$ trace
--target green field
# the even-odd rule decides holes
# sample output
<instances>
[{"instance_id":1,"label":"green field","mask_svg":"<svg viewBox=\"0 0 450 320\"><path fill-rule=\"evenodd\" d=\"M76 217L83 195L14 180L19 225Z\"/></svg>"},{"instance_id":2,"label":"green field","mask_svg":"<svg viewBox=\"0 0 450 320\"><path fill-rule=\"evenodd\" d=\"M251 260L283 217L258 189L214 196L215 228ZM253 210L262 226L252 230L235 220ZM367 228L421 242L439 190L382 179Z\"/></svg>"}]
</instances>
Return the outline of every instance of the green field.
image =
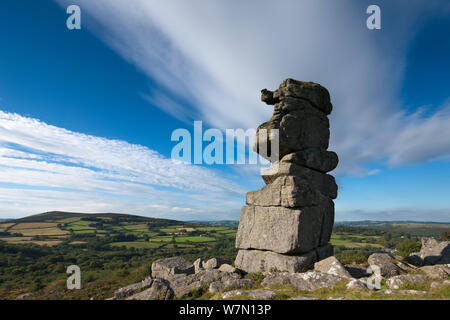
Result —
<instances>
[{"instance_id":1,"label":"green field","mask_svg":"<svg viewBox=\"0 0 450 320\"><path fill-rule=\"evenodd\" d=\"M216 239L211 237L192 236L191 237L187 236L185 237L175 237L175 241L178 243L179 242L197 242L195 243L203 242L207 242L216 241Z\"/></svg>"},{"instance_id":2,"label":"green field","mask_svg":"<svg viewBox=\"0 0 450 320\"><path fill-rule=\"evenodd\" d=\"M55 245L79 241L84 241L93 237L104 238L112 247L143 248L155 249L163 245L170 249L169 243L176 243L176 248L193 248L193 242L197 248L204 246L209 248L211 242L220 241L227 239L234 239L236 232L235 228L216 226L209 227L198 224L187 223L171 220L158 219L127 215L113 214L82 214L58 212L53 212L7 222L0 224L0 231L5 232L1 239L8 243L29 243ZM39 236L39 242L32 236Z\"/></svg>"},{"instance_id":3,"label":"green field","mask_svg":"<svg viewBox=\"0 0 450 320\"><path fill-rule=\"evenodd\" d=\"M135 241L133 242L119 242L111 243L111 246L115 247L119 247L124 246L128 248L132 248L130 247L137 248L150 248L155 249L153 248L158 248L162 245L160 244L151 242L147 242Z\"/></svg>"}]
</instances>

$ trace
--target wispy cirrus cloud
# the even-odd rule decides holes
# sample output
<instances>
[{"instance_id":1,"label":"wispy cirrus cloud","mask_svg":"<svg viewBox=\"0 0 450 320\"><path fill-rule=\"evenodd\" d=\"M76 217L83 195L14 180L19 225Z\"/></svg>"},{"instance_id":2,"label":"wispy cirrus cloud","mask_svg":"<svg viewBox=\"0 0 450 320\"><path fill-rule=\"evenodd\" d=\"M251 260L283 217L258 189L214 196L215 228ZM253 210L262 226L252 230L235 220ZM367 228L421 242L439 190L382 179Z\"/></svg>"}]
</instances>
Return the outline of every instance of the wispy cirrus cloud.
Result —
<instances>
[{"instance_id":1,"label":"wispy cirrus cloud","mask_svg":"<svg viewBox=\"0 0 450 320\"><path fill-rule=\"evenodd\" d=\"M124 141L107 139L74 132L46 124L38 120L0 111L0 173L1 201L0 210L6 214L39 212L49 210L86 210L90 212L110 210L128 212L132 211L150 215L161 214L180 218L191 215L198 217L203 213L213 214L233 209L236 199L241 200L244 190L237 184L223 177L214 170L191 165L163 157L158 153L143 146L130 144Z\"/></svg>"},{"instance_id":2,"label":"wispy cirrus cloud","mask_svg":"<svg viewBox=\"0 0 450 320\"><path fill-rule=\"evenodd\" d=\"M174 104L173 99L162 99L163 93L156 94L151 101L170 114L189 120L196 116L213 126L221 128L253 128L270 117L271 109L259 102L259 90L266 87L273 89L286 77L320 82L330 90L335 108L331 117L331 148L340 154L340 164L335 173L369 174L365 164L385 158L392 165L431 160L450 155L450 145L440 138L436 140L436 132L443 132L439 137L449 136L450 119L446 105L433 115L423 118L404 112L399 92L402 84L408 47L419 26L439 15L450 15L450 5L445 1L411 2L407 5L399 2L382 2L383 30L372 32L365 27L367 1L300 1L296 0L266 1L176 0L163 2L158 0L138 0L131 2L117 0L78 1L89 18L83 23L119 54L159 84L165 94L190 103ZM57 0L62 6L74 1Z\"/></svg>"}]
</instances>

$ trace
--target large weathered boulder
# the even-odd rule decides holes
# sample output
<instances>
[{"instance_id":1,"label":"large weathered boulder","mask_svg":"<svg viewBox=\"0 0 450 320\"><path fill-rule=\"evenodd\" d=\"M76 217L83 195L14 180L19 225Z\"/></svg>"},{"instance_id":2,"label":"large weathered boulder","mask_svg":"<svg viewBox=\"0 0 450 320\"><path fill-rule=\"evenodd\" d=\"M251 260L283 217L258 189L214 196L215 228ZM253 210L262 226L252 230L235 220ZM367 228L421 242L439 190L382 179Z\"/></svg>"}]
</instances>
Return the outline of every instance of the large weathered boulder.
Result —
<instances>
[{"instance_id":1,"label":"large weathered boulder","mask_svg":"<svg viewBox=\"0 0 450 320\"><path fill-rule=\"evenodd\" d=\"M130 296L125 299L130 300L168 300L173 299L174 293L167 280L161 279L153 279L151 286L145 290Z\"/></svg>"},{"instance_id":2,"label":"large weathered boulder","mask_svg":"<svg viewBox=\"0 0 450 320\"><path fill-rule=\"evenodd\" d=\"M241 275L237 273L222 272L216 269L206 269L204 270L200 270L198 273L189 275L182 275L178 274L174 275L168 277L167 280L170 284L170 286L174 292L174 295L177 297L184 295L188 293L192 290L204 285L209 285L214 282L221 282L225 283L226 281L231 280L240 279Z\"/></svg>"},{"instance_id":3,"label":"large weathered boulder","mask_svg":"<svg viewBox=\"0 0 450 320\"><path fill-rule=\"evenodd\" d=\"M265 278L261 284L264 286L269 287L273 285L290 285L294 286L299 290L304 290L308 291L315 290L321 288L331 288L344 279L339 276L325 273L315 272L296 273L278 272L267 274Z\"/></svg>"},{"instance_id":4,"label":"large weathered boulder","mask_svg":"<svg viewBox=\"0 0 450 320\"><path fill-rule=\"evenodd\" d=\"M307 253L299 255L284 255L269 251L251 250L239 250L235 262L235 266L240 269L250 273L274 271L285 271L293 273L303 271L304 269L312 267L318 259L324 259L332 255L333 255L333 247L328 244Z\"/></svg>"},{"instance_id":5,"label":"large weathered boulder","mask_svg":"<svg viewBox=\"0 0 450 320\"><path fill-rule=\"evenodd\" d=\"M198 258L198 259L194 261L193 266L194 264L194 269L195 273L198 273L199 271L205 269L203 268L204 260L203 262L202 258Z\"/></svg>"},{"instance_id":6,"label":"large weathered boulder","mask_svg":"<svg viewBox=\"0 0 450 320\"><path fill-rule=\"evenodd\" d=\"M114 292L114 298L117 299L122 299L135 294L139 292L149 288L152 286L153 280L151 277L147 277L142 281L138 283L132 284L125 287L119 289Z\"/></svg>"},{"instance_id":7,"label":"large weathered boulder","mask_svg":"<svg viewBox=\"0 0 450 320\"><path fill-rule=\"evenodd\" d=\"M286 155L279 162L285 162L292 163L315 170L325 173L333 170L337 167L338 163L338 157L336 153L331 151L327 151L322 149L316 148L308 148L303 150L294 152Z\"/></svg>"},{"instance_id":8,"label":"large weathered boulder","mask_svg":"<svg viewBox=\"0 0 450 320\"><path fill-rule=\"evenodd\" d=\"M261 175L266 184L270 184L274 182L278 177L283 176L294 176L308 183L312 189L316 190L320 192L325 196L334 199L337 197L337 185L333 176L300 166L293 163L287 162L280 162L278 163L273 163L271 167L263 171Z\"/></svg>"},{"instance_id":9,"label":"large weathered boulder","mask_svg":"<svg viewBox=\"0 0 450 320\"><path fill-rule=\"evenodd\" d=\"M349 290L368 290L367 284L368 283L362 280L351 278L347 284L346 285L346 289Z\"/></svg>"},{"instance_id":10,"label":"large weathered boulder","mask_svg":"<svg viewBox=\"0 0 450 320\"><path fill-rule=\"evenodd\" d=\"M305 268L311 267L317 260L317 255L315 251L300 255L290 256L292 255L284 255L269 251L251 250L239 250L235 262L236 267L249 273L264 272L275 270L293 272L299 272Z\"/></svg>"},{"instance_id":11,"label":"large weathered boulder","mask_svg":"<svg viewBox=\"0 0 450 320\"><path fill-rule=\"evenodd\" d=\"M326 273L335 275L346 278L352 278L350 274L345 268L339 260L334 256L331 256L327 258L315 263L314 266L314 271Z\"/></svg>"},{"instance_id":12,"label":"large weathered boulder","mask_svg":"<svg viewBox=\"0 0 450 320\"><path fill-rule=\"evenodd\" d=\"M260 146L267 145L270 154L270 149L272 136L270 134L273 129L278 129L279 151L279 155L275 158L280 159L287 154L307 148L317 148L326 150L328 148L330 135L329 126L329 121L326 115L315 108L307 100L288 98L274 105L274 113L270 120L262 124L258 127L254 150L262 156L266 156L258 150ZM261 134L261 130L265 130L265 134Z\"/></svg>"},{"instance_id":13,"label":"large weathered boulder","mask_svg":"<svg viewBox=\"0 0 450 320\"><path fill-rule=\"evenodd\" d=\"M278 253L286 254L289 253L305 253L310 251L319 246L324 212L320 207L309 207L301 209L290 209L282 207L270 207L248 206L242 208L241 216L236 239L236 248L241 249L248 249L269 250Z\"/></svg>"},{"instance_id":14,"label":"large weathered boulder","mask_svg":"<svg viewBox=\"0 0 450 320\"><path fill-rule=\"evenodd\" d=\"M450 264L450 241L445 241L439 242L433 238L422 238L422 246L420 252L420 256L426 264Z\"/></svg>"},{"instance_id":15,"label":"large weathered boulder","mask_svg":"<svg viewBox=\"0 0 450 320\"><path fill-rule=\"evenodd\" d=\"M404 261L396 261L395 264L401 269L406 272L415 272L417 269L418 268L411 264L410 264L407 262L403 260ZM398 258L401 259L401 257Z\"/></svg>"},{"instance_id":16,"label":"large weathered boulder","mask_svg":"<svg viewBox=\"0 0 450 320\"><path fill-rule=\"evenodd\" d=\"M187 275L195 273L194 265L185 259L181 257L170 257L172 258L167 258L156 260L152 265L152 278L166 278L169 276L177 274L182 274Z\"/></svg>"},{"instance_id":17,"label":"large weathered boulder","mask_svg":"<svg viewBox=\"0 0 450 320\"><path fill-rule=\"evenodd\" d=\"M425 281L429 279L428 276L420 274L404 274L402 275L394 276L386 280L386 284L388 288L393 289L400 289L401 286L405 284L410 284L419 283Z\"/></svg>"},{"instance_id":18,"label":"large weathered boulder","mask_svg":"<svg viewBox=\"0 0 450 320\"><path fill-rule=\"evenodd\" d=\"M228 260L220 258L212 258L202 264L205 269L215 269L220 267L221 265L226 264L230 264L232 263Z\"/></svg>"},{"instance_id":19,"label":"large weathered boulder","mask_svg":"<svg viewBox=\"0 0 450 320\"><path fill-rule=\"evenodd\" d=\"M420 268L419 269L423 272L429 277L435 279L447 279L450 275L450 264L446 264L448 265L440 265L424 266Z\"/></svg>"},{"instance_id":20,"label":"large weathered boulder","mask_svg":"<svg viewBox=\"0 0 450 320\"><path fill-rule=\"evenodd\" d=\"M230 279L232 280L221 281L217 281L210 283L209 290L207 290L211 293L215 293L232 288L239 289L245 288L249 288L253 287L254 283L254 281L250 279Z\"/></svg>"},{"instance_id":21,"label":"large weathered boulder","mask_svg":"<svg viewBox=\"0 0 450 320\"><path fill-rule=\"evenodd\" d=\"M330 101L330 96L328 90L319 84L312 82L308 82L300 81L289 78L282 82L277 90L273 94L274 102L286 99L286 97L290 97L309 101L313 106L321 111L327 115L331 113L332 109L332 105Z\"/></svg>"},{"instance_id":22,"label":"large weathered boulder","mask_svg":"<svg viewBox=\"0 0 450 320\"><path fill-rule=\"evenodd\" d=\"M246 202L248 205L261 206L281 206L289 208L301 207L316 206L327 200L327 198L314 188L306 181L300 178L293 176L282 176L275 179L275 181L259 190L246 193Z\"/></svg>"},{"instance_id":23,"label":"large weathered boulder","mask_svg":"<svg viewBox=\"0 0 450 320\"><path fill-rule=\"evenodd\" d=\"M223 264L217 269L222 272L227 272L232 273L239 272L236 268L229 264L225 263Z\"/></svg>"},{"instance_id":24,"label":"large weathered boulder","mask_svg":"<svg viewBox=\"0 0 450 320\"><path fill-rule=\"evenodd\" d=\"M374 253L368 257L368 261L371 266L376 266L380 268L380 272L382 277L389 278L403 273L405 272L401 269L395 264L393 259L389 254L385 253Z\"/></svg>"}]
</instances>

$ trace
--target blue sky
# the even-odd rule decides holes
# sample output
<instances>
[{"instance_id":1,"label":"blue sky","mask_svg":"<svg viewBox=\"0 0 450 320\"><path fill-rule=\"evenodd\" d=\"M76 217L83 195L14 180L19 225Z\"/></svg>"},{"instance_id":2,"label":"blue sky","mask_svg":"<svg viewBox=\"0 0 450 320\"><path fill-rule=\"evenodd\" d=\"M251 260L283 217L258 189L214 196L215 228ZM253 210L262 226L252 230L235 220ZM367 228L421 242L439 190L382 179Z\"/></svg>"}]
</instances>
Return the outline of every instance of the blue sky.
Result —
<instances>
[{"instance_id":1,"label":"blue sky","mask_svg":"<svg viewBox=\"0 0 450 320\"><path fill-rule=\"evenodd\" d=\"M338 153L341 162L333 173L341 189L336 204L337 220L403 220L450 221L450 107L448 75L450 71L450 6L447 1L376 1L382 11L382 30L368 30L365 25L367 1L237 1L176 0L168 2L135 0L25 1L17 0L0 3L0 102L0 218L19 217L50 210L89 212L121 212L186 220L238 219L247 192L264 186L257 165L190 165L175 163L169 158L175 143L169 140L174 129L185 128L193 132L193 120L202 120L205 128L232 129L253 128L270 117L272 110L259 101L260 88L274 89L287 77L318 82L328 87L335 109L330 117L332 133L330 148ZM69 31L66 27L66 6L78 3L82 13L82 30Z\"/></svg>"}]
</instances>

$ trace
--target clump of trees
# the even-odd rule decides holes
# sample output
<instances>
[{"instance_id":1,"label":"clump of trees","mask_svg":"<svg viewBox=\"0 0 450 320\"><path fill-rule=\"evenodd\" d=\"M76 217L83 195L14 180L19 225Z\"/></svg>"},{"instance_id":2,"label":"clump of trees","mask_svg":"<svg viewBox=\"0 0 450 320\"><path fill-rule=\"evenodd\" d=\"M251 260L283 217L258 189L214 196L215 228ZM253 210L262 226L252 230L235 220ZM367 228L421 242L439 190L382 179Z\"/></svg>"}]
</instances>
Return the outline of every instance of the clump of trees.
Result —
<instances>
[{"instance_id":1,"label":"clump of trees","mask_svg":"<svg viewBox=\"0 0 450 320\"><path fill-rule=\"evenodd\" d=\"M441 238L444 240L450 240L450 229L449 231L445 231L441 233Z\"/></svg>"},{"instance_id":2,"label":"clump of trees","mask_svg":"<svg viewBox=\"0 0 450 320\"><path fill-rule=\"evenodd\" d=\"M398 243L396 247L398 254L404 257L408 257L411 253L420 251L421 247L421 242L417 241L407 238L405 238L405 239Z\"/></svg>"}]
</instances>

